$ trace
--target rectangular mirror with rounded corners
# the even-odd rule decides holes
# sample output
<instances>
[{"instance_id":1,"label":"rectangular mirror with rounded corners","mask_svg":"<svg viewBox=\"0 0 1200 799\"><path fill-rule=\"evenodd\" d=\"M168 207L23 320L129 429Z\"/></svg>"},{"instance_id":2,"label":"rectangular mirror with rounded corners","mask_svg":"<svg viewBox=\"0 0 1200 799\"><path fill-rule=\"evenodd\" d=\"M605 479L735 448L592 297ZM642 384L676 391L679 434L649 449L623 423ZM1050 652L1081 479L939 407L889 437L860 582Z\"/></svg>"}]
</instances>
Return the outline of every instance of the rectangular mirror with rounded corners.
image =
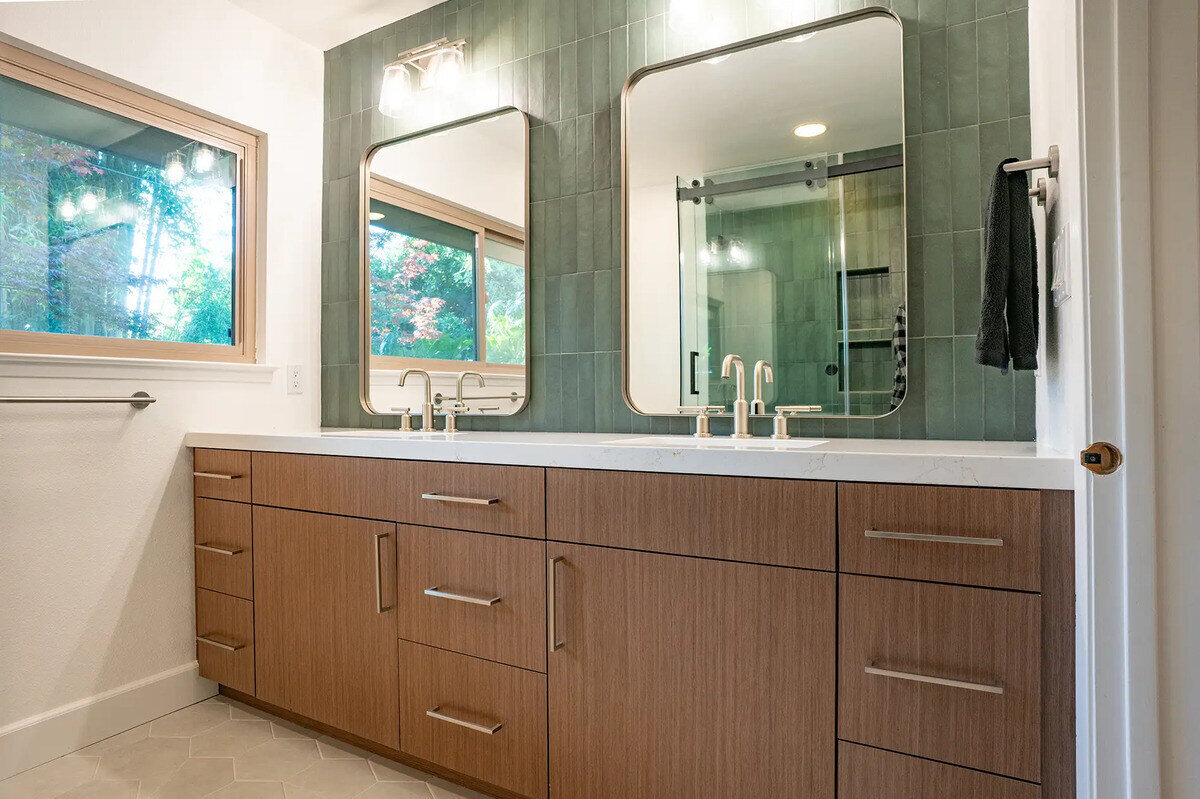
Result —
<instances>
[{"instance_id":1,"label":"rectangular mirror with rounded corners","mask_svg":"<svg viewBox=\"0 0 1200 799\"><path fill-rule=\"evenodd\" d=\"M528 178L529 126L526 114L514 108L505 108L371 146L363 158L360 177L360 396L363 407L372 414L431 413L424 426L430 426L433 414L512 415L526 407L528 390Z\"/></svg>"},{"instance_id":2,"label":"rectangular mirror with rounded corners","mask_svg":"<svg viewBox=\"0 0 1200 799\"><path fill-rule=\"evenodd\" d=\"M902 35L900 19L885 9L871 8L637 70L623 92L624 391L631 409L646 415L674 415L702 406L728 410L737 397L736 363L721 377L726 356L739 355L746 371L745 393L753 415L771 415L778 406L806 415L879 417L893 411L906 395L907 300Z\"/></svg>"}]
</instances>

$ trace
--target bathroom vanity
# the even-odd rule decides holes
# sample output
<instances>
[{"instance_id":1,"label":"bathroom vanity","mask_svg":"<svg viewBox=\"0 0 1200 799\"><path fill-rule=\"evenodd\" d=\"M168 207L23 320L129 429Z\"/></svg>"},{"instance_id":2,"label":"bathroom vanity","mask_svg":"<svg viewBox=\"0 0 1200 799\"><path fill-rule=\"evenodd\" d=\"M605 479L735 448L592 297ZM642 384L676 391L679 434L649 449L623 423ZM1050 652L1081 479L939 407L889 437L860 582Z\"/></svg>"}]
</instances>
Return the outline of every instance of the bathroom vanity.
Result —
<instances>
[{"instance_id":1,"label":"bathroom vanity","mask_svg":"<svg viewBox=\"0 0 1200 799\"><path fill-rule=\"evenodd\" d=\"M1037 452L1037 445L886 441L730 443L569 434L347 434L303 436L194 435L197 651L201 672L229 694L378 752L499 796L574 799L762 796L866 799L885 794L898 799L1026 799L1073 796L1074 641L1071 461Z\"/></svg>"}]
</instances>

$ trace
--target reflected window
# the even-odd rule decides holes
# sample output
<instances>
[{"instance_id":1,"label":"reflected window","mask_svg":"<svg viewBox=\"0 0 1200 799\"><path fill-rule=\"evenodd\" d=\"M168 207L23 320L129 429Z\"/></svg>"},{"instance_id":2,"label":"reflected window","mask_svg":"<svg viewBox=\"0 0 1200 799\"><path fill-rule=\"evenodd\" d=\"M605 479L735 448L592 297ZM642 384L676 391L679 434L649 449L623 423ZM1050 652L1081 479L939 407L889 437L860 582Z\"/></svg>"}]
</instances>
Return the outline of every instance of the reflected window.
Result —
<instances>
[{"instance_id":1,"label":"reflected window","mask_svg":"<svg viewBox=\"0 0 1200 799\"><path fill-rule=\"evenodd\" d=\"M452 362L456 367L470 365L525 365L526 313L524 243L517 230L378 178L372 181L368 251L369 255L372 356Z\"/></svg>"},{"instance_id":2,"label":"reflected window","mask_svg":"<svg viewBox=\"0 0 1200 799\"><path fill-rule=\"evenodd\" d=\"M41 60L10 47L0 51L0 350L231 360L253 360L253 281L244 278L252 268L242 223L252 202L243 181L243 165L256 146L255 137L113 85L110 93L93 95L64 80L77 72L53 64L45 70L61 80L21 69ZM141 119L152 112L162 126Z\"/></svg>"}]
</instances>

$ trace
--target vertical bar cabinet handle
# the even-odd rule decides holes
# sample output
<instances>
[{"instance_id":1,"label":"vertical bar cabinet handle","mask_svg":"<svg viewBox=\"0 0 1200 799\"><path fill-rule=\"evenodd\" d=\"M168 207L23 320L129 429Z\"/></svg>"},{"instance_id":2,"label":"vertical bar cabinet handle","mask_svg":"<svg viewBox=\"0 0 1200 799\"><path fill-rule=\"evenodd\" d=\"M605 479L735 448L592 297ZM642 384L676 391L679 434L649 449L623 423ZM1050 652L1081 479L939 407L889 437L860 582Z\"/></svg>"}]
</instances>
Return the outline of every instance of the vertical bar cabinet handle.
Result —
<instances>
[{"instance_id":1,"label":"vertical bar cabinet handle","mask_svg":"<svg viewBox=\"0 0 1200 799\"><path fill-rule=\"evenodd\" d=\"M382 571L382 552L381 541L392 534L384 532L375 534L375 585L377 604L377 612L381 614L391 610L393 607L384 605Z\"/></svg>"},{"instance_id":2,"label":"vertical bar cabinet handle","mask_svg":"<svg viewBox=\"0 0 1200 799\"><path fill-rule=\"evenodd\" d=\"M564 642L560 641L558 635L557 600L557 592L556 583L557 565L565 559L562 555L548 558L547 571L548 599L547 604L548 624L548 651L552 653L563 647Z\"/></svg>"}]
</instances>

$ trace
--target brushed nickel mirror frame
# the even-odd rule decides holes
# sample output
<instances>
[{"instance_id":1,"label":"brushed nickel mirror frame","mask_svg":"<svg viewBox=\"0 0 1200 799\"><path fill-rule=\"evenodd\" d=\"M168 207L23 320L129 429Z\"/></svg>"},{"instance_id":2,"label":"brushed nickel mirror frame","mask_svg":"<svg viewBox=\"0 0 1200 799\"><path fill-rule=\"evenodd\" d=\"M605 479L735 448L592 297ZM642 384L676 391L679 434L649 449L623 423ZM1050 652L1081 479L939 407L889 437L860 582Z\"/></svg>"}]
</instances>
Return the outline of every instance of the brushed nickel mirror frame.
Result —
<instances>
[{"instance_id":1,"label":"brushed nickel mirror frame","mask_svg":"<svg viewBox=\"0 0 1200 799\"><path fill-rule=\"evenodd\" d=\"M641 80L652 74L773 43L875 17L886 17L895 22L900 46L900 72L898 78L901 113L901 179L904 189L901 228L905 244L904 303L907 309L909 302L909 262L907 254L908 231L907 218L907 156L904 81L903 24L898 14L883 6L870 6L864 8L793 27L749 38L726 45L639 68L626 81L621 92L621 199L621 227L622 393L626 405L635 413L642 416L674 418L685 414L651 413L639 409L630 395L629 316L630 277L629 262L629 102L632 91ZM901 404L885 413L876 415L853 415L820 413L804 414L803 419L880 419L895 413L908 398L907 392ZM733 418L733 412L724 411L707 414L711 417ZM771 419L774 413L751 414L752 418ZM906 335L906 345L910 338Z\"/></svg>"},{"instance_id":2,"label":"brushed nickel mirror frame","mask_svg":"<svg viewBox=\"0 0 1200 799\"><path fill-rule=\"evenodd\" d=\"M525 392L520 405L510 413L469 415L468 418L496 417L505 418L522 414L529 407L531 390L531 338L532 324L530 258L531 183L530 178L530 120L527 113L510 105L451 121L393 138L374 143L367 148L360 161L359 176L358 234L359 328L359 402L364 411L371 415L401 417L400 411L379 411L373 405L370 398L370 360L371 356L369 254L369 236L370 164L375 153L386 147L517 112L523 122L524 144L524 201L525 259L524 280L526 304L525 347Z\"/></svg>"}]
</instances>

